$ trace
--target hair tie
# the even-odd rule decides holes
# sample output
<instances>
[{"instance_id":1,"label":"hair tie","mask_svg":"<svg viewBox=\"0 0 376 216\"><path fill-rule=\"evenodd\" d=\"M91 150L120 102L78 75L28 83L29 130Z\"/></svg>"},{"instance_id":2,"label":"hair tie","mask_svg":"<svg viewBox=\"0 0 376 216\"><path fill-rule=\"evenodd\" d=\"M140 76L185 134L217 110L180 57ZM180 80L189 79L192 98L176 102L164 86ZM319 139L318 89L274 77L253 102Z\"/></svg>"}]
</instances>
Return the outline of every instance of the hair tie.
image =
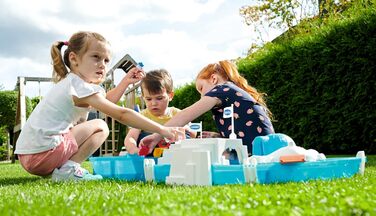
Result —
<instances>
[{"instance_id":1,"label":"hair tie","mask_svg":"<svg viewBox=\"0 0 376 216\"><path fill-rule=\"evenodd\" d=\"M69 41L64 41L64 43L63 41L64 45L69 46Z\"/></svg>"}]
</instances>

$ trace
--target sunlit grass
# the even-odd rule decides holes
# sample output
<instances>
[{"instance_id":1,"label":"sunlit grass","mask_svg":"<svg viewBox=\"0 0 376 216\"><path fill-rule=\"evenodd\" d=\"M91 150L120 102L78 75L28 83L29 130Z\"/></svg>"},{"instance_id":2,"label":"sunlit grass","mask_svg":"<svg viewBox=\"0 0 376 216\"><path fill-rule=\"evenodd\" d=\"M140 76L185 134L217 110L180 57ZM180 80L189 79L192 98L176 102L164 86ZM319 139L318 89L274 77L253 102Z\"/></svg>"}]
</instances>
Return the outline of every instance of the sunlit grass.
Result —
<instances>
[{"instance_id":1,"label":"sunlit grass","mask_svg":"<svg viewBox=\"0 0 376 216\"><path fill-rule=\"evenodd\" d=\"M294 183L263 185L256 184L203 187L173 186L162 184L108 180L93 182L83 182L53 183L50 179L37 177L26 173L19 164L0 164L0 203L1 215L136 215L255 215L290 215L352 215L376 215L376 156L367 156L368 160L364 176L357 175L351 178L339 179L328 181L315 181ZM85 162L84 167L91 169L91 163Z\"/></svg>"}]
</instances>

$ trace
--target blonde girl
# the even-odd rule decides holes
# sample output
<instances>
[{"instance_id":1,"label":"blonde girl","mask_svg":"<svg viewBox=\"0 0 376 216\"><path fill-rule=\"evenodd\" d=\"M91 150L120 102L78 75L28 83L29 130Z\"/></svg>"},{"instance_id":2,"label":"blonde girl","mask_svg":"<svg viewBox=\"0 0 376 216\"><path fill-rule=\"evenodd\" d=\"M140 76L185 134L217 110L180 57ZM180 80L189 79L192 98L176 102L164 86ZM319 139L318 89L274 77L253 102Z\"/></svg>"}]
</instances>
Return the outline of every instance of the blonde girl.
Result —
<instances>
[{"instance_id":1,"label":"blonde girl","mask_svg":"<svg viewBox=\"0 0 376 216\"><path fill-rule=\"evenodd\" d=\"M106 94L104 90L100 85L105 79L111 56L108 42L102 35L92 32L82 31L72 35L68 42L59 41L53 44L51 51L53 63L53 77L56 83L33 111L22 130L16 145L16 150L21 164L29 173L41 176L46 176L52 174L52 179L56 181L73 180L92 180L101 179L101 175L93 175L79 165L101 146L109 134L108 126L103 120L97 119L86 121L90 109L95 109L112 117L121 123L152 132L158 133L162 136L173 140L178 136L179 130L155 123L130 109L120 107L115 104L120 98L129 84L137 82L143 78L144 72L136 67L130 70L127 75L123 78L116 88ZM61 52L63 46L67 47L62 57Z\"/></svg>"}]
</instances>

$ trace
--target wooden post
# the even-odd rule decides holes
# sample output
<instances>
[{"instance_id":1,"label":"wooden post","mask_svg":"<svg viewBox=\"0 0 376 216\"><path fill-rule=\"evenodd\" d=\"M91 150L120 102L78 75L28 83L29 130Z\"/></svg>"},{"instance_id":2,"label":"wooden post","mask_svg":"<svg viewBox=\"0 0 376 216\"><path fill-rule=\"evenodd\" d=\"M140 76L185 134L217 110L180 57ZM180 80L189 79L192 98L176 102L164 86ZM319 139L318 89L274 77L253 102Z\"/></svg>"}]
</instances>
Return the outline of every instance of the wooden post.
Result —
<instances>
[{"instance_id":1,"label":"wooden post","mask_svg":"<svg viewBox=\"0 0 376 216\"><path fill-rule=\"evenodd\" d=\"M39 77L18 77L17 83L18 89L18 97L17 106L16 117L15 126L13 130L13 134L9 135L14 137L12 142L13 148L12 159L12 163L16 162L15 161L15 156L14 152L16 147L16 143L19 135L22 129L26 122L26 101L25 88L26 82L31 81L35 82L36 81L40 83L41 82L51 82L53 78ZM40 88L39 90L39 95L40 93Z\"/></svg>"},{"instance_id":2,"label":"wooden post","mask_svg":"<svg viewBox=\"0 0 376 216\"><path fill-rule=\"evenodd\" d=\"M19 98L20 106L19 104L20 112L20 129L22 129L26 122L26 109L25 92L25 78L23 77L19 77Z\"/></svg>"},{"instance_id":3,"label":"wooden post","mask_svg":"<svg viewBox=\"0 0 376 216\"><path fill-rule=\"evenodd\" d=\"M25 78L23 77L18 77L18 81L17 84L19 89L18 90L18 99L17 104L16 119L13 136L13 142L12 159L11 157L12 163L15 163L16 155L14 154L16 147L16 143L19 135L22 129L26 122L26 111L25 92L25 88L24 90L25 84Z\"/></svg>"},{"instance_id":4,"label":"wooden post","mask_svg":"<svg viewBox=\"0 0 376 216\"><path fill-rule=\"evenodd\" d=\"M115 119L113 118L111 118L111 126L112 130L111 131L112 143L111 148L112 152L111 152L113 156L115 153L115 134L116 130L115 123Z\"/></svg>"}]
</instances>

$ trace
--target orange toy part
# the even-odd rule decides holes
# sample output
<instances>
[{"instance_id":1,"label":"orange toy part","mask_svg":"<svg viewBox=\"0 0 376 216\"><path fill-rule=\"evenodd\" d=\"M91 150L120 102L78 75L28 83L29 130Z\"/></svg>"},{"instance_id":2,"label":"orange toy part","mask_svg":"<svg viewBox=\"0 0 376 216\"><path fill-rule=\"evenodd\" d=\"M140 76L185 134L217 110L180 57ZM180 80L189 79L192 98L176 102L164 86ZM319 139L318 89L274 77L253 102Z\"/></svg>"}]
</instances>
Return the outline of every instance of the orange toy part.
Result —
<instances>
[{"instance_id":1,"label":"orange toy part","mask_svg":"<svg viewBox=\"0 0 376 216\"><path fill-rule=\"evenodd\" d=\"M165 148L155 148L153 153L153 157L157 157L155 158L160 157L161 157L163 153L164 149Z\"/></svg>"},{"instance_id":2,"label":"orange toy part","mask_svg":"<svg viewBox=\"0 0 376 216\"><path fill-rule=\"evenodd\" d=\"M281 156L280 159L280 163L284 164L289 163L301 162L305 162L305 156L303 155L284 155L286 156Z\"/></svg>"}]
</instances>

